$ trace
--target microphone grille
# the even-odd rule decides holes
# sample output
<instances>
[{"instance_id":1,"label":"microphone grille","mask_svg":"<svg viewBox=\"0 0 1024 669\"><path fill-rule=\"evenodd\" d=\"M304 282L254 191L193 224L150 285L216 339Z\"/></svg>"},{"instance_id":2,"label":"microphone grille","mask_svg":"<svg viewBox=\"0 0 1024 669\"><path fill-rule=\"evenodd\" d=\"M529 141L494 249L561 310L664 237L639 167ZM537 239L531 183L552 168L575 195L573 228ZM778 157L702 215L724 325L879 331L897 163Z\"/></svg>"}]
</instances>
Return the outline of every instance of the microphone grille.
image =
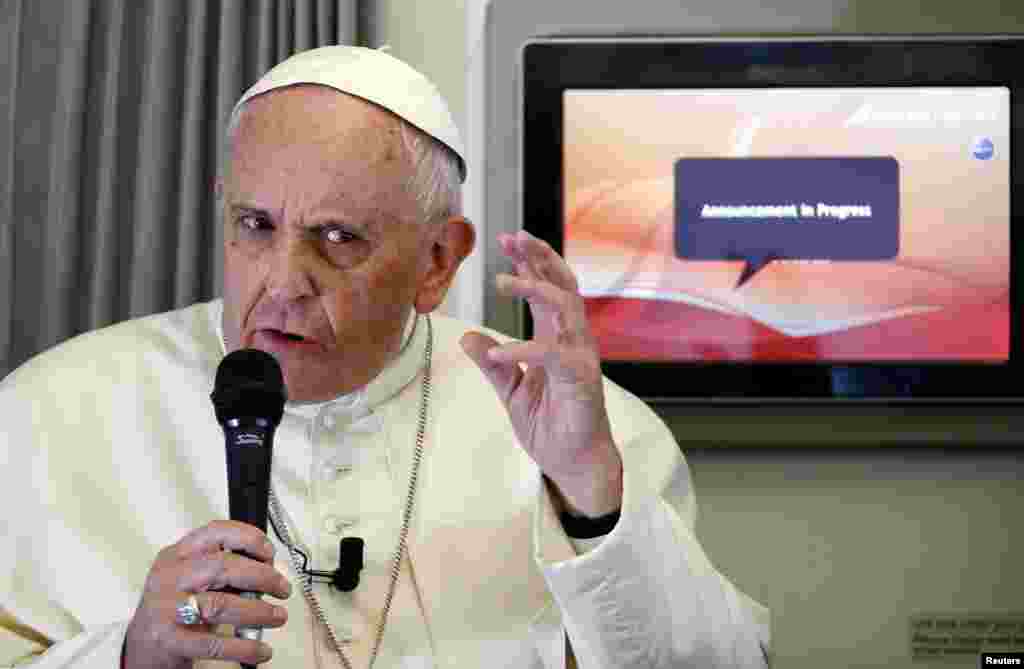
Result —
<instances>
[{"instance_id":1,"label":"microphone grille","mask_svg":"<svg viewBox=\"0 0 1024 669\"><path fill-rule=\"evenodd\" d=\"M266 418L276 425L280 422L287 396L281 369L277 361L272 355L257 349L241 349L229 353L220 363L217 370L214 389L211 396L218 422L223 423L231 418L248 417Z\"/></svg>"}]
</instances>

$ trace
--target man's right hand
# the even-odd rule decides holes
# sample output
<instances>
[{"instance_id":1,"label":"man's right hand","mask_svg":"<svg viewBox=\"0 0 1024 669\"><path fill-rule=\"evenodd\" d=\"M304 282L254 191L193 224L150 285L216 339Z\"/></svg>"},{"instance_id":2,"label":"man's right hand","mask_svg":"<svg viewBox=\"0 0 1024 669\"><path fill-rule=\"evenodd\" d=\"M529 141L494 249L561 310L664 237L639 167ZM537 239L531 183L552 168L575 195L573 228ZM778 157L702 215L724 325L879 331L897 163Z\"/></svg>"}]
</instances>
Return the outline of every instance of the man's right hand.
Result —
<instances>
[{"instance_id":1,"label":"man's right hand","mask_svg":"<svg viewBox=\"0 0 1024 669\"><path fill-rule=\"evenodd\" d=\"M214 633L215 626L222 624L276 628L285 624L287 617L286 609L266 602L215 591L229 586L238 590L269 594L279 599L286 599L291 593L291 583L272 566L274 550L265 533L250 525L235 521L221 520L212 522L189 533L177 543L161 550L149 571L140 603L128 627L122 658L122 669L186 669L197 659L217 659L257 664L271 659L271 647L258 641L221 636ZM196 596L203 621L194 625L183 625L176 620L176 607L192 594ZM227 551L241 551L252 558L235 554Z\"/></svg>"}]
</instances>

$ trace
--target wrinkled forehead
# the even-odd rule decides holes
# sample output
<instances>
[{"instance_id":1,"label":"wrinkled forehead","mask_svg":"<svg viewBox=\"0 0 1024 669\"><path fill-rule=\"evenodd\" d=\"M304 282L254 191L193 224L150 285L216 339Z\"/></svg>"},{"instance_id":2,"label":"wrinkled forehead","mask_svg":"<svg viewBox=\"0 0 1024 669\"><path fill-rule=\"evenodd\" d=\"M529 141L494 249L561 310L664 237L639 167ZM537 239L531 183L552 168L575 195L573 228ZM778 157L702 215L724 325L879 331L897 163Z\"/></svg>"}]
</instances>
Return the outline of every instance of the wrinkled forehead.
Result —
<instances>
[{"instance_id":1,"label":"wrinkled forehead","mask_svg":"<svg viewBox=\"0 0 1024 669\"><path fill-rule=\"evenodd\" d=\"M234 130L233 143L235 158L251 147L265 147L270 150L281 151L294 147L319 149L319 154L327 158L367 159L386 158L390 161L401 156L402 139L399 119L392 113L370 102L325 86L302 84L267 92L248 101L241 109ZM317 155L311 151L311 158Z\"/></svg>"},{"instance_id":2,"label":"wrinkled forehead","mask_svg":"<svg viewBox=\"0 0 1024 669\"><path fill-rule=\"evenodd\" d=\"M393 207L402 207L406 198L398 195L406 192L413 168L409 152L404 149L400 121L394 114L368 101L324 86L303 84L270 91L247 101L235 124L229 159L229 189L239 196L265 195L272 198L277 191L299 188L309 191L309 196L319 200L332 192L347 193L350 199L389 201Z\"/></svg>"}]
</instances>

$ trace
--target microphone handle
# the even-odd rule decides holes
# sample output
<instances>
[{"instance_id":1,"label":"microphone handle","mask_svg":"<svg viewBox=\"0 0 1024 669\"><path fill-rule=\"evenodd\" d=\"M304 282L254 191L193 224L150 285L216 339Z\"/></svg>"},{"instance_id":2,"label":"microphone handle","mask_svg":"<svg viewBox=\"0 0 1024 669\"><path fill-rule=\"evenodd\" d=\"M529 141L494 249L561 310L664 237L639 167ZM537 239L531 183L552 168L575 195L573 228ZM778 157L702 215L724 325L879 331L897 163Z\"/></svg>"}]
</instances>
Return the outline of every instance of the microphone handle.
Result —
<instances>
[{"instance_id":1,"label":"microphone handle","mask_svg":"<svg viewBox=\"0 0 1024 669\"><path fill-rule=\"evenodd\" d=\"M263 629L259 627L247 627L241 626L235 628L235 637L241 639L245 639L261 641ZM240 592L240 596L247 599L260 599L260 594L255 592ZM242 662L241 669L257 669L256 665L249 665Z\"/></svg>"},{"instance_id":2,"label":"microphone handle","mask_svg":"<svg viewBox=\"0 0 1024 669\"><path fill-rule=\"evenodd\" d=\"M233 419L225 427L227 477L229 493L229 513L231 519L247 523L267 532L268 503L272 460L273 440L275 429L266 419L251 419Z\"/></svg>"},{"instance_id":3,"label":"microphone handle","mask_svg":"<svg viewBox=\"0 0 1024 669\"><path fill-rule=\"evenodd\" d=\"M236 419L225 424L226 449L229 492L229 512L231 519L247 523L265 532L267 528L268 502L273 438L276 426L265 419ZM261 641L263 629L259 627L238 626L235 630L235 638ZM237 594L246 599L260 599L260 593L243 591ZM256 669L254 665L241 664L242 669Z\"/></svg>"}]
</instances>

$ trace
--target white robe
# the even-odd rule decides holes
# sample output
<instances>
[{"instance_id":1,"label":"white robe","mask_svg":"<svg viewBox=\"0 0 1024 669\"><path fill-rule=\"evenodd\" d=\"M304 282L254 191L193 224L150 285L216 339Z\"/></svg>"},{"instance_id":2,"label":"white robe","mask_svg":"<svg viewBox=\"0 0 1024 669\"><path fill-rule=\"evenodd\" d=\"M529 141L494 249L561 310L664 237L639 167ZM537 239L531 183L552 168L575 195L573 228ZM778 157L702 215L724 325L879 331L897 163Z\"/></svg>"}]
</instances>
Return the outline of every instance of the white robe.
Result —
<instances>
[{"instance_id":1,"label":"white robe","mask_svg":"<svg viewBox=\"0 0 1024 669\"><path fill-rule=\"evenodd\" d=\"M607 409L624 464L624 499L620 521L605 538L572 542L563 531L537 467L517 444L506 413L489 383L457 344L470 325L435 314L431 401L408 546L376 667L565 667L565 634L581 669L766 666L769 643L769 611L744 595L713 568L694 535L695 505L688 467L667 426L642 402L606 379ZM217 366L224 355L221 333L222 302L217 300L176 311L137 319L74 338L30 360L0 383L0 538L0 667L26 659L39 667L117 667L124 634L157 551L211 520L228 517L223 437L209 398ZM344 594L319 583L314 588L356 667L365 667L386 593L412 466L427 327L424 318L411 320L405 347L394 361L362 391L321 404L288 404L274 441L273 485L281 499L292 535L311 551L311 569L333 570L341 536L360 536L366 540L366 564L356 591ZM275 652L267 667L341 666L303 597L277 537L276 567L295 583L286 626L263 633Z\"/></svg>"}]
</instances>

